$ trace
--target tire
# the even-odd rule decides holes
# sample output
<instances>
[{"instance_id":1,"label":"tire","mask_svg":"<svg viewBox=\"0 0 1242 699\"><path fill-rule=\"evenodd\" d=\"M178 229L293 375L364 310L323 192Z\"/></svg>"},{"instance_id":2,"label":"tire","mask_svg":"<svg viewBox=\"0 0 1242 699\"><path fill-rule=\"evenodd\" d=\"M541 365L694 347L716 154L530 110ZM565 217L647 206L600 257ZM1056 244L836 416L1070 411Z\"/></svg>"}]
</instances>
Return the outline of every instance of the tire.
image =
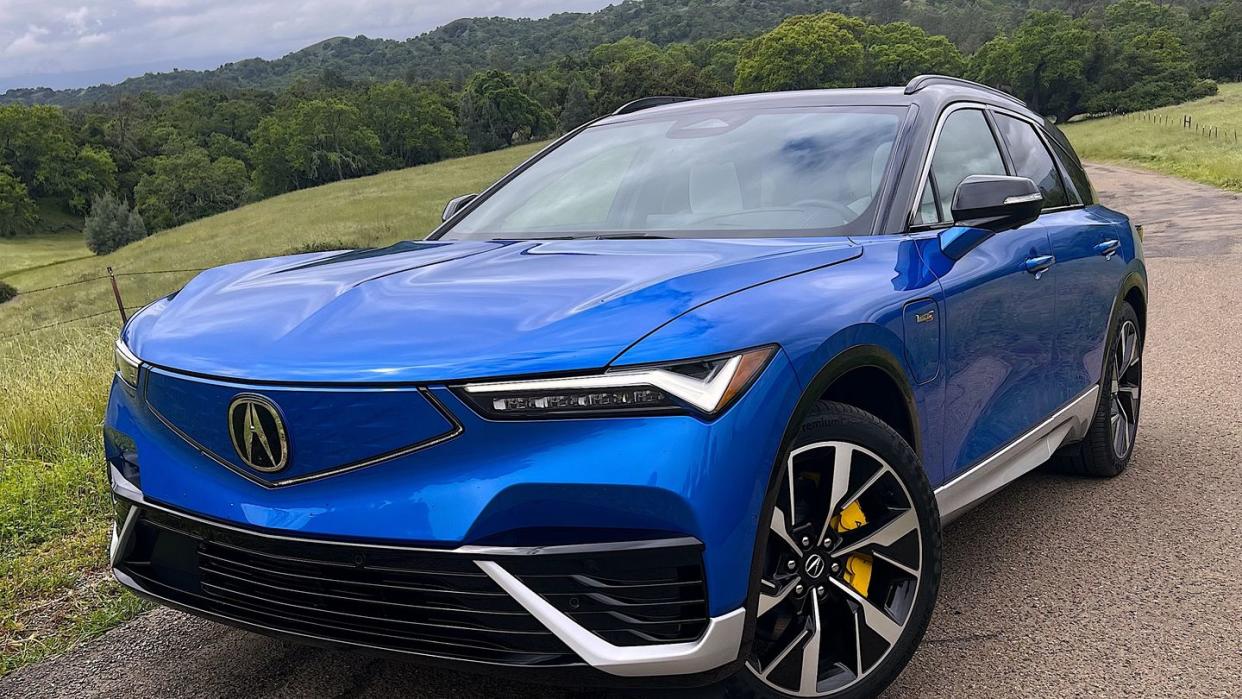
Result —
<instances>
[{"instance_id":1,"label":"tire","mask_svg":"<svg viewBox=\"0 0 1242 699\"><path fill-rule=\"evenodd\" d=\"M759 537L757 561L760 593L752 614L755 636L744 668L722 684L722 695L737 699L806 696L852 698L876 696L900 674L922 639L934 607L940 581L942 559L939 515L934 496L914 450L890 427L871 414L843 403L819 402L785 450L761 523L768 526L767 535ZM814 658L814 682L804 661Z\"/></svg>"},{"instance_id":2,"label":"tire","mask_svg":"<svg viewBox=\"0 0 1242 699\"><path fill-rule=\"evenodd\" d=\"M1066 474L1091 477L1115 477L1125 470L1131 457L1137 433L1141 399L1143 335L1137 313L1127 302L1120 306L1114 328L1110 332L1107 359L1105 363L1097 409L1086 435L1080 442L1064 447L1054 454L1049 464L1052 470Z\"/></svg>"}]
</instances>

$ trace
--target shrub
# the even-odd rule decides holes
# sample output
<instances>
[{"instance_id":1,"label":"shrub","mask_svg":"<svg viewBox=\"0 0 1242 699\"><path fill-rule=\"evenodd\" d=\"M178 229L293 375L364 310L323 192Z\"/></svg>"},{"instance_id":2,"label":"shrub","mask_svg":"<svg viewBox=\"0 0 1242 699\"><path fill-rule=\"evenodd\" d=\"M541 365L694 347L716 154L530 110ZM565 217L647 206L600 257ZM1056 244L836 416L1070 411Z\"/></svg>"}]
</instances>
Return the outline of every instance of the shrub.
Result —
<instances>
[{"instance_id":1,"label":"shrub","mask_svg":"<svg viewBox=\"0 0 1242 699\"><path fill-rule=\"evenodd\" d=\"M13 175L6 165L0 162L0 237L10 237L32 231L37 222L37 209L29 194L25 185Z\"/></svg>"},{"instance_id":2,"label":"shrub","mask_svg":"<svg viewBox=\"0 0 1242 699\"><path fill-rule=\"evenodd\" d=\"M135 210L131 209L124 199L118 198L109 193L94 198L90 213L86 218L84 229L87 247L97 255L106 255L130 243L147 237L147 231L142 216Z\"/></svg>"},{"instance_id":3,"label":"shrub","mask_svg":"<svg viewBox=\"0 0 1242 699\"><path fill-rule=\"evenodd\" d=\"M0 281L0 305L11 300L17 296L17 290L11 285L3 281Z\"/></svg>"}]
</instances>

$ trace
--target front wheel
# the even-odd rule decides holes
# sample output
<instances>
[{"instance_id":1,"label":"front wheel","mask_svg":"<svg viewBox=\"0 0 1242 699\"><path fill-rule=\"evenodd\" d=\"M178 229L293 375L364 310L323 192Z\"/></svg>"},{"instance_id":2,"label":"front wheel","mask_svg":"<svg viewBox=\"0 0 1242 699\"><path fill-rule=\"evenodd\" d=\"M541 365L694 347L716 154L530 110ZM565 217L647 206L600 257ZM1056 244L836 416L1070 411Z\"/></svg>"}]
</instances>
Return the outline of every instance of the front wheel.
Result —
<instances>
[{"instance_id":1,"label":"front wheel","mask_svg":"<svg viewBox=\"0 0 1242 699\"><path fill-rule=\"evenodd\" d=\"M762 524L769 527L759 557L760 594L755 612L754 639L746 667L728 682L729 697L868 697L880 693L904 668L924 634L935 602L941 573L941 532L934 496L913 450L895 431L870 414L842 403L820 402L785 453L773 503Z\"/></svg>"}]
</instances>

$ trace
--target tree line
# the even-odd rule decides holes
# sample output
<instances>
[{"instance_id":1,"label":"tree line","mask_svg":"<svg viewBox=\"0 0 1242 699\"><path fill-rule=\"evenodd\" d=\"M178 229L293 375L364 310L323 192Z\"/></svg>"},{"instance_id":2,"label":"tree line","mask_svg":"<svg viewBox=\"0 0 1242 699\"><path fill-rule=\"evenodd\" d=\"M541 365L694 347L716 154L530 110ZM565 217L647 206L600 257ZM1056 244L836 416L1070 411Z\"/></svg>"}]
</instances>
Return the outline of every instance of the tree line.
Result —
<instances>
[{"instance_id":1,"label":"tree line","mask_svg":"<svg viewBox=\"0 0 1242 699\"><path fill-rule=\"evenodd\" d=\"M126 225L92 248L105 252L134 238L288 191L502 147L563 132L638 97L661 94L701 97L756 91L901 84L920 72L965 76L1010 91L1038 110L1061 121L1080 114L1126 112L1179 102L1215 92L1214 78L1232 79L1242 73L1242 0L1231 0L1200 11L1143 0L1124 0L1074 16L1062 11L1032 11L1011 31L994 36L967 55L952 41L905 21L873 22L836 13L790 16L772 30L750 36L660 44L633 36L565 54L545 66L517 71L481 70L462 80L356 80L330 67L277 91L215 87L162 96L151 92L68 108L14 104L0 107L0 236L38 229L38 199L86 216L95 200L112 195L96 219Z\"/></svg>"}]
</instances>

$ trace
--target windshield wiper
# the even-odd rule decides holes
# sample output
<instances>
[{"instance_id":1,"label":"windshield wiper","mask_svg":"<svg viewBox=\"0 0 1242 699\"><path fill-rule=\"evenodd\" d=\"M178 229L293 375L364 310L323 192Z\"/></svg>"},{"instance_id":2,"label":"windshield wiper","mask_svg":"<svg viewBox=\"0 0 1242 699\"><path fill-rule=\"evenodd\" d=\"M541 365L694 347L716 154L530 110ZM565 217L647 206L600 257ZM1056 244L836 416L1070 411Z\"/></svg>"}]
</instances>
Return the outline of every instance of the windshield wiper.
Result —
<instances>
[{"instance_id":1,"label":"windshield wiper","mask_svg":"<svg viewBox=\"0 0 1242 699\"><path fill-rule=\"evenodd\" d=\"M605 234L594 236L595 239L603 240L606 239L671 239L673 236L667 236L654 234L638 233L622 233L620 234Z\"/></svg>"}]
</instances>

